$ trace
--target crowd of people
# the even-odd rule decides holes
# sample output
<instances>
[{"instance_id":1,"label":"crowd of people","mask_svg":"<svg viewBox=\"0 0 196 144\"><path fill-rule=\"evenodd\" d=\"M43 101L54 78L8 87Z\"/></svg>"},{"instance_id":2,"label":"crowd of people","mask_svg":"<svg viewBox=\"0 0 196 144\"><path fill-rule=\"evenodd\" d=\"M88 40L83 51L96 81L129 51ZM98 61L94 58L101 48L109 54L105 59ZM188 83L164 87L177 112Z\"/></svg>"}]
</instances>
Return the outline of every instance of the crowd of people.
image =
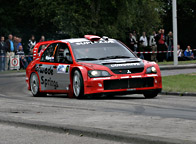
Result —
<instances>
[{"instance_id":1,"label":"crowd of people","mask_svg":"<svg viewBox=\"0 0 196 144\"><path fill-rule=\"evenodd\" d=\"M142 33L142 36L138 37L138 34L134 31L131 33L129 33L128 43L130 48L142 59L146 59L143 52L147 52L151 51L149 60L159 62L165 61L169 61L173 59L173 34L171 31L166 35L165 36L165 31L164 29L160 29L157 34L155 30L149 37L147 37L145 32ZM192 50L191 49L190 45L188 45L186 51L185 49L184 53L182 49L180 49L180 45L178 45L178 59L181 60L192 60L196 59Z\"/></svg>"},{"instance_id":2,"label":"crowd of people","mask_svg":"<svg viewBox=\"0 0 196 144\"><path fill-rule=\"evenodd\" d=\"M4 36L1 36L0 41L0 71L5 71L10 69L10 57L15 57L13 56L17 55L19 56L20 66L20 70L21 68L25 69L32 60L33 48L34 47L36 43L35 37L33 34L29 40L28 45L28 55L26 58L24 51L22 42L22 38L20 37L14 36L11 34L9 34L7 39L6 41ZM45 41L45 37L43 36L41 36L40 42Z\"/></svg>"},{"instance_id":3,"label":"crowd of people","mask_svg":"<svg viewBox=\"0 0 196 144\"><path fill-rule=\"evenodd\" d=\"M147 55L143 55L145 54L142 52L150 51L153 53L148 54L149 59L148 60L159 62L172 60L173 58L173 34L171 31L166 35L165 36L165 31L164 29L160 29L157 34L155 30L149 37L147 37L145 32L142 33L142 36L138 37L138 35L135 30L131 33L129 33L128 42L128 46L142 59L147 59ZM0 41L0 71L10 70L10 57L12 57L16 55L18 55L20 60L20 70L21 68L25 69L32 60L33 48L34 47L36 43L35 37L36 36L32 35L28 42L27 53L28 56L25 56L21 37L14 36L10 33L7 40L6 41L4 36L1 36ZM178 59L183 61L186 60L192 60L196 59L190 45L187 46L186 50L183 51L180 47L180 45L178 45L177 49L177 53ZM41 42L45 41L45 37L41 35L39 42Z\"/></svg>"}]
</instances>

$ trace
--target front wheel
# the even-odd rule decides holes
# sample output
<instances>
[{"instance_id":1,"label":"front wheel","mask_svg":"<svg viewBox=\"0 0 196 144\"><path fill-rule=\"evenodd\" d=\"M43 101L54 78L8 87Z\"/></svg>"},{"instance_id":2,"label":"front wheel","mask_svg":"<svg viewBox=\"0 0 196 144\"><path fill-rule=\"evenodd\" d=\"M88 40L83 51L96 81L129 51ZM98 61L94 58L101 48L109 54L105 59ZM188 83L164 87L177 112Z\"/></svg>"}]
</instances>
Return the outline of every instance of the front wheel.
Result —
<instances>
[{"instance_id":1,"label":"front wheel","mask_svg":"<svg viewBox=\"0 0 196 144\"><path fill-rule=\"evenodd\" d=\"M79 99L83 97L84 97L84 86L83 79L81 73L77 70L74 71L73 80L73 88L74 96Z\"/></svg>"},{"instance_id":2,"label":"front wheel","mask_svg":"<svg viewBox=\"0 0 196 144\"><path fill-rule=\"evenodd\" d=\"M45 96L47 95L44 93L40 93L39 90L39 81L37 76L36 73L32 73L30 79L30 85L31 91L34 97Z\"/></svg>"},{"instance_id":3,"label":"front wheel","mask_svg":"<svg viewBox=\"0 0 196 144\"><path fill-rule=\"evenodd\" d=\"M155 91L146 91L148 92L144 92L144 97L147 99L154 98L159 94Z\"/></svg>"}]
</instances>

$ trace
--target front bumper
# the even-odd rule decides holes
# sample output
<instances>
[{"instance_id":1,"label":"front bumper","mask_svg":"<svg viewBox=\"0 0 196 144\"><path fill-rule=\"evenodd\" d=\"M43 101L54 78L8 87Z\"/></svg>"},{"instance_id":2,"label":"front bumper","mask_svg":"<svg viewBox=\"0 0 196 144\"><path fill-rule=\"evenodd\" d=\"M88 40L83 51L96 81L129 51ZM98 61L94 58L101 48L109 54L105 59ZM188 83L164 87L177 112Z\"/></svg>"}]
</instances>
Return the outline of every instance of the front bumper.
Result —
<instances>
[{"instance_id":1,"label":"front bumper","mask_svg":"<svg viewBox=\"0 0 196 144\"><path fill-rule=\"evenodd\" d=\"M162 83L161 76L157 74L146 74L142 75L125 75L106 77L94 78L90 78L86 81L84 83L84 90L85 94L105 93L121 93L119 92L126 93L142 93L143 91L152 90L156 90L161 91L162 87Z\"/></svg>"}]
</instances>

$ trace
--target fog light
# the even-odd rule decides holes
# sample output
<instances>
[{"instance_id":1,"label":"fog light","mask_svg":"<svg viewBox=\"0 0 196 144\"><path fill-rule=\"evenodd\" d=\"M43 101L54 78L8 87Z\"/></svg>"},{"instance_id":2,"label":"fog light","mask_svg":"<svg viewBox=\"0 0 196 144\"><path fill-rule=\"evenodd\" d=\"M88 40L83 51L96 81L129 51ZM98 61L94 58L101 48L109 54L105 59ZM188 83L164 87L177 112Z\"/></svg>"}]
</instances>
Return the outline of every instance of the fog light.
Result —
<instances>
[{"instance_id":1,"label":"fog light","mask_svg":"<svg viewBox=\"0 0 196 144\"><path fill-rule=\"evenodd\" d=\"M102 87L102 84L100 83L97 84L99 85L97 86Z\"/></svg>"}]
</instances>

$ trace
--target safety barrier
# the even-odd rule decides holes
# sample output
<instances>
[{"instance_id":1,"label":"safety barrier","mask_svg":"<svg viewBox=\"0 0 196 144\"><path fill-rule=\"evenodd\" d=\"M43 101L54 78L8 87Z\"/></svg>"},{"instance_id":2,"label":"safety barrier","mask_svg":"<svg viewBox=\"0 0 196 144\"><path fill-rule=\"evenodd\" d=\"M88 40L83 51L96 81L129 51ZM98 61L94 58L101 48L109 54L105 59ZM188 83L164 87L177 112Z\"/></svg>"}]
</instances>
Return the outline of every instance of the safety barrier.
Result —
<instances>
[{"instance_id":1,"label":"safety barrier","mask_svg":"<svg viewBox=\"0 0 196 144\"><path fill-rule=\"evenodd\" d=\"M33 57L33 55L26 55L23 57ZM8 57L6 56L0 56L1 57ZM16 55L14 56L18 56L20 55Z\"/></svg>"},{"instance_id":2,"label":"safety barrier","mask_svg":"<svg viewBox=\"0 0 196 144\"><path fill-rule=\"evenodd\" d=\"M134 53L140 54L141 53L145 54L152 53L162 53L173 52L175 51L149 51L145 52L136 52Z\"/></svg>"},{"instance_id":3,"label":"safety barrier","mask_svg":"<svg viewBox=\"0 0 196 144\"><path fill-rule=\"evenodd\" d=\"M175 52L173 51L146 51L144 52L135 52L133 53L140 54L147 54L158 53L162 53ZM25 55L25 57L33 57L33 55ZM192 49L192 51L196 51L196 49ZM7 57L5 56L0 56L1 57Z\"/></svg>"},{"instance_id":4,"label":"safety barrier","mask_svg":"<svg viewBox=\"0 0 196 144\"><path fill-rule=\"evenodd\" d=\"M173 51L147 51L143 52L133 52L138 54L142 53L144 54L153 53L162 53L175 52ZM192 51L196 51L196 49L192 49Z\"/></svg>"}]
</instances>

